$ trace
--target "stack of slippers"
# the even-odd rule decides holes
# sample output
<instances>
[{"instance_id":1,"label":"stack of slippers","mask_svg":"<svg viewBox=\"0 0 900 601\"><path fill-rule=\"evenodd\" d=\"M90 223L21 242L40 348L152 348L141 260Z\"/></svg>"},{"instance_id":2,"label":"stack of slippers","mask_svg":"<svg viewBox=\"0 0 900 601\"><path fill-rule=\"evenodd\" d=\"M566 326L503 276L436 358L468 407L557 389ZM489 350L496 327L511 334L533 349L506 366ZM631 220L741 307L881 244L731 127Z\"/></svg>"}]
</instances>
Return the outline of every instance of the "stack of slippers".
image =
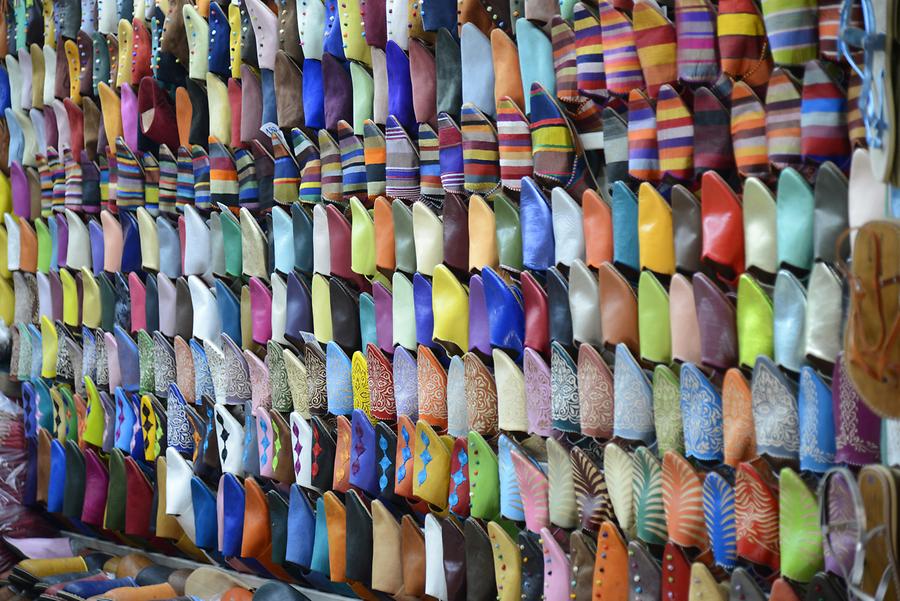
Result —
<instances>
[{"instance_id":1,"label":"stack of slippers","mask_svg":"<svg viewBox=\"0 0 900 601\"><path fill-rule=\"evenodd\" d=\"M888 197L899 178L893 70L897 14L892 0L774 0L302 0L14 1L0 12L0 338L0 387L20 409L26 450L15 497L63 531L218 567L170 571L139 555L58 557L38 541L16 543L22 557L2 595L139 601L303 596L297 587L361 599L728 601L892 601L900 596L896 465L900 465L900 229ZM236 573L273 581L252 592Z\"/></svg>"}]
</instances>

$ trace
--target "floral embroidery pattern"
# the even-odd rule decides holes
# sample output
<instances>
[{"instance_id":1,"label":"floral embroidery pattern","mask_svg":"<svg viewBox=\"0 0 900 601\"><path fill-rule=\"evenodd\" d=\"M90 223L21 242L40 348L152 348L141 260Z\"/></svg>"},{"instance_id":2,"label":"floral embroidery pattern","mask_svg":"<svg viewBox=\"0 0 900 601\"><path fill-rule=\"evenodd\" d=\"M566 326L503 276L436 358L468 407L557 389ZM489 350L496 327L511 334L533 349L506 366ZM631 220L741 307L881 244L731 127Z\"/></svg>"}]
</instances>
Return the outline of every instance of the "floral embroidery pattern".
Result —
<instances>
[{"instance_id":1,"label":"floral embroidery pattern","mask_svg":"<svg viewBox=\"0 0 900 601\"><path fill-rule=\"evenodd\" d=\"M663 455L670 450L680 453L684 453L684 433L681 406L681 396L680 385L677 377L667 366L657 366L654 372L653 385L653 400L654 422L657 438L659 454Z\"/></svg>"},{"instance_id":2,"label":"floral embroidery pattern","mask_svg":"<svg viewBox=\"0 0 900 601\"><path fill-rule=\"evenodd\" d=\"M368 350L367 364L370 399L370 410L373 417L380 420L391 421L396 420L396 411L394 397L393 371L390 363L378 348L370 344Z\"/></svg>"},{"instance_id":3,"label":"floral embroidery pattern","mask_svg":"<svg viewBox=\"0 0 900 601\"><path fill-rule=\"evenodd\" d=\"M463 361L465 369L465 394L469 429L474 430L484 436L490 436L496 433L498 429L498 416L496 384L491 373L478 357L468 352L464 357Z\"/></svg>"},{"instance_id":4,"label":"floral embroidery pattern","mask_svg":"<svg viewBox=\"0 0 900 601\"><path fill-rule=\"evenodd\" d=\"M282 412L290 412L294 407L293 399L287 377L286 364L282 350L276 343L270 341L267 346L267 350L265 361L269 373L270 383L270 388L272 396L272 407L276 410Z\"/></svg>"},{"instance_id":5,"label":"floral embroidery pattern","mask_svg":"<svg viewBox=\"0 0 900 601\"><path fill-rule=\"evenodd\" d=\"M326 413L328 409L328 403L326 373L326 366L324 358L319 350L313 350L312 345L307 345L305 355L307 371L307 378L309 397L309 408L311 413L320 415Z\"/></svg>"},{"instance_id":6,"label":"floral embroidery pattern","mask_svg":"<svg viewBox=\"0 0 900 601\"><path fill-rule=\"evenodd\" d=\"M552 432L551 391L550 370L538 352L526 347L524 354L525 400L530 432L542 436L550 436Z\"/></svg>"},{"instance_id":7,"label":"floral embroidery pattern","mask_svg":"<svg viewBox=\"0 0 900 601\"><path fill-rule=\"evenodd\" d=\"M783 377L772 362L762 356L757 362L751 382L753 413L758 451L776 457L797 458L799 450L799 420L797 402Z\"/></svg>"},{"instance_id":8,"label":"floral embroidery pattern","mask_svg":"<svg viewBox=\"0 0 900 601\"><path fill-rule=\"evenodd\" d=\"M683 422L685 450L688 456L695 457L702 460L722 461L724 449L723 423L721 399L711 384L694 364L685 364L681 371L681 410Z\"/></svg>"},{"instance_id":9,"label":"floral embroidery pattern","mask_svg":"<svg viewBox=\"0 0 900 601\"><path fill-rule=\"evenodd\" d=\"M607 439L612 437L614 413L614 391L613 376L609 368L598 353L591 345L583 344L579 350L577 374L581 430L583 434Z\"/></svg>"},{"instance_id":10,"label":"floral embroidery pattern","mask_svg":"<svg viewBox=\"0 0 900 601\"><path fill-rule=\"evenodd\" d=\"M799 402L800 446L801 468L824 473L834 462L835 453L831 395L829 389L820 381L811 368L805 367L801 369Z\"/></svg>"},{"instance_id":11,"label":"floral embroidery pattern","mask_svg":"<svg viewBox=\"0 0 900 601\"><path fill-rule=\"evenodd\" d=\"M617 347L614 380L615 398L614 435L633 440L640 440L648 444L654 443L656 437L654 424L652 391L645 375L625 345L620 343Z\"/></svg>"},{"instance_id":12,"label":"floral embroidery pattern","mask_svg":"<svg viewBox=\"0 0 900 601\"><path fill-rule=\"evenodd\" d=\"M554 341L551 345L551 376L550 380L551 388L551 406L553 426L561 431L578 432L580 427L580 403L575 364L569 354L561 345Z\"/></svg>"},{"instance_id":13,"label":"floral embroidery pattern","mask_svg":"<svg viewBox=\"0 0 900 601\"><path fill-rule=\"evenodd\" d=\"M447 373L437 360L433 353L428 347L419 346L417 365L418 407L419 416L429 422L432 426L442 429L447 427L448 418L447 395Z\"/></svg>"}]
</instances>

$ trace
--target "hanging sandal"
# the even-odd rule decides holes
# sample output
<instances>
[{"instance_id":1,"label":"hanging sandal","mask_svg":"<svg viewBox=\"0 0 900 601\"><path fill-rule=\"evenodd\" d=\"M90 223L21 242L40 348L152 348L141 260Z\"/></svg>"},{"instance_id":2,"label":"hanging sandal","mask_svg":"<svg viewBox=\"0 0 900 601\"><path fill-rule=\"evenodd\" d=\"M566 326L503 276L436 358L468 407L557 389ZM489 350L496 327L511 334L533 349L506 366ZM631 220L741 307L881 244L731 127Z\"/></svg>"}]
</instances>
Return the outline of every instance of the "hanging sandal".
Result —
<instances>
[{"instance_id":1,"label":"hanging sandal","mask_svg":"<svg viewBox=\"0 0 900 601\"><path fill-rule=\"evenodd\" d=\"M860 601L883 601L896 598L900 591L899 573L896 566L898 506L898 485L900 474L890 468L879 465L868 465L859 472L859 484L861 499L866 511L865 532L858 538L855 556L848 580L848 588L853 599Z\"/></svg>"},{"instance_id":2,"label":"hanging sandal","mask_svg":"<svg viewBox=\"0 0 900 601\"><path fill-rule=\"evenodd\" d=\"M852 269L844 268L850 281L850 306L844 346L851 380L867 405L882 417L899 417L900 409L893 401L900 392L900 300L890 289L900 287L900 223L888 221L871 221L858 230L854 243Z\"/></svg>"},{"instance_id":3,"label":"hanging sandal","mask_svg":"<svg viewBox=\"0 0 900 601\"><path fill-rule=\"evenodd\" d=\"M844 0L841 8L839 49L855 72L862 78L862 88L859 99L859 104L865 126L867 142L873 158L873 170L879 180L887 181L895 171L895 134L891 128L896 115L893 93L894 85L892 78L892 56L896 3L891 0L861 0L865 25L863 29L849 26L855 2L851 0ZM853 49L862 49L864 53L864 65L858 65L852 53Z\"/></svg>"}]
</instances>

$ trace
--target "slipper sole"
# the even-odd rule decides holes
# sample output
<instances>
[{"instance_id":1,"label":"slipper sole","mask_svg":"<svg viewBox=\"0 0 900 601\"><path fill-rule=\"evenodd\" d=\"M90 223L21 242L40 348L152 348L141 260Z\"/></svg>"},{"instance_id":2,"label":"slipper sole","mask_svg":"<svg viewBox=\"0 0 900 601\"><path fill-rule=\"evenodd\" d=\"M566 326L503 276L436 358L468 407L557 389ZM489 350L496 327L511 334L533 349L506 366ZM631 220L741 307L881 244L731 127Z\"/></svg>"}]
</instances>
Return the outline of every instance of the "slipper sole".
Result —
<instances>
[{"instance_id":1,"label":"slipper sole","mask_svg":"<svg viewBox=\"0 0 900 601\"><path fill-rule=\"evenodd\" d=\"M895 561L897 544L897 483L895 474L885 466L871 465L863 468L859 475L859 486L865 510L867 532L882 525L887 529L888 534L884 536L876 536L870 540L864 551L865 555L865 564L862 577L861 587L863 591L874 596L885 570ZM889 585L885 599L895 599L897 592L896 572L893 577L893 583Z\"/></svg>"}]
</instances>

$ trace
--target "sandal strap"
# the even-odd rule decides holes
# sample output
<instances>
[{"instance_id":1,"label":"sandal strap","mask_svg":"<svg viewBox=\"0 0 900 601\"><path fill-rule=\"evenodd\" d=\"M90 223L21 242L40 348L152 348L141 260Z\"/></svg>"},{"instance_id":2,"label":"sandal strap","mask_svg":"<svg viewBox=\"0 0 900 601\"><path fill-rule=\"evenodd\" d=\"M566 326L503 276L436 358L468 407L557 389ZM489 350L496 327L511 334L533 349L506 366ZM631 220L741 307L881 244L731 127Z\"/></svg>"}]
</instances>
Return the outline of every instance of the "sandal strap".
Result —
<instances>
[{"instance_id":1,"label":"sandal strap","mask_svg":"<svg viewBox=\"0 0 900 601\"><path fill-rule=\"evenodd\" d=\"M853 564L848 582L852 586L854 585L858 587L861 583L865 566L865 560L866 550L870 542L877 537L884 537L888 535L888 530L886 524L882 524L863 533L856 545L856 551ZM888 557L888 567L884 570L893 572L893 567L894 557Z\"/></svg>"},{"instance_id":2,"label":"sandal strap","mask_svg":"<svg viewBox=\"0 0 900 601\"><path fill-rule=\"evenodd\" d=\"M886 601L887 592L894 574L894 569L893 565L888 565L888 567L884 570L880 579L874 595L870 595L861 589L859 585L849 583L848 588L854 601Z\"/></svg>"}]
</instances>

